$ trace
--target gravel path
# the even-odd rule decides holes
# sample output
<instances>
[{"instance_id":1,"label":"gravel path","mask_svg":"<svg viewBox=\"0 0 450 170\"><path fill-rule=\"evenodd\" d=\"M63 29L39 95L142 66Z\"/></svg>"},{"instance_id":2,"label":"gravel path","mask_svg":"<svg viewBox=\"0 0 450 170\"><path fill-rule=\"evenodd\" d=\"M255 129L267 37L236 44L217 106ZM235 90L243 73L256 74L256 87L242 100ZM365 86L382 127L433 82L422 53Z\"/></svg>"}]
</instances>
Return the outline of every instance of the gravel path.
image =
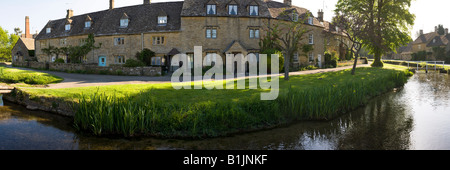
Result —
<instances>
[{"instance_id":1,"label":"gravel path","mask_svg":"<svg viewBox=\"0 0 450 170\"><path fill-rule=\"evenodd\" d=\"M29 70L51 74L60 77L64 78L64 81L56 84L51 84L46 86L45 88L53 89L68 88L76 87L99 86L113 85L136 84L151 84L166 83L170 83L171 79L171 75L162 76L158 77L134 76L124 76L104 75L82 74L67 73L61 72L52 71L38 70L26 68L19 68L15 67L18 69ZM328 69L322 69L305 71L291 72L290 75L300 75L322 73L339 71L347 69L352 68L352 66L347 66L345 67L334 68ZM358 67L370 67L369 63L362 65L358 65Z\"/></svg>"}]
</instances>

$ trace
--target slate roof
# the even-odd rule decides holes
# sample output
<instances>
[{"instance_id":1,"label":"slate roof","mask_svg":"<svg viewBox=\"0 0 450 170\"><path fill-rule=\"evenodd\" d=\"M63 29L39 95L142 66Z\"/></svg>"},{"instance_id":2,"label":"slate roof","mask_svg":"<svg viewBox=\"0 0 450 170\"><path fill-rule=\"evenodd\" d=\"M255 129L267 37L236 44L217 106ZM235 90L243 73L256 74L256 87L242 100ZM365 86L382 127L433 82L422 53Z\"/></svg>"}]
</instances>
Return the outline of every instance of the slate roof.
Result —
<instances>
[{"instance_id":1,"label":"slate roof","mask_svg":"<svg viewBox=\"0 0 450 170\"><path fill-rule=\"evenodd\" d=\"M430 32L432 33L423 34L418 37L413 43L413 44L417 44L426 43L430 42L432 39L433 38L438 35L436 32Z\"/></svg>"},{"instance_id":2,"label":"slate roof","mask_svg":"<svg viewBox=\"0 0 450 170\"><path fill-rule=\"evenodd\" d=\"M23 42L23 43L26 47L28 50L35 50L35 39L29 38L19 38L19 40Z\"/></svg>"},{"instance_id":3,"label":"slate roof","mask_svg":"<svg viewBox=\"0 0 450 170\"><path fill-rule=\"evenodd\" d=\"M67 19L65 18L52 21L49 21L36 38L37 40L71 36L84 35L92 33L97 36L123 34L137 34L151 32L180 31L181 25L181 21L180 12L183 6L183 2L165 2L159 3L144 4L101 11L71 17L72 22L70 31L65 31L65 26ZM167 15L168 19L168 23L163 26L157 25L159 13L163 10ZM120 28L120 20L125 13L129 18L129 25L125 28ZM89 17L92 22L90 28L85 29L85 22ZM51 28L51 33L47 34L46 30L47 26Z\"/></svg>"}]
</instances>

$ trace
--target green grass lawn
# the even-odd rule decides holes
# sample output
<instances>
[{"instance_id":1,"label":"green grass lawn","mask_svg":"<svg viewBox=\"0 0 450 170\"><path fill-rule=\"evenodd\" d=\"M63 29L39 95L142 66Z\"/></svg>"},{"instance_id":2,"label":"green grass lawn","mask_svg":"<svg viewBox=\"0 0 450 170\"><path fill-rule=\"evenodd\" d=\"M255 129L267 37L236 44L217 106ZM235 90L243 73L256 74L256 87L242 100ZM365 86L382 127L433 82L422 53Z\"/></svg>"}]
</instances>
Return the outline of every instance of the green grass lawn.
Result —
<instances>
[{"instance_id":1,"label":"green grass lawn","mask_svg":"<svg viewBox=\"0 0 450 170\"><path fill-rule=\"evenodd\" d=\"M23 70L11 68L1 67L0 65L0 82L11 84L16 83L23 83L33 85L45 85L49 84L56 83L63 81L63 78L62 78L45 73L35 72L33 71Z\"/></svg>"}]
</instances>

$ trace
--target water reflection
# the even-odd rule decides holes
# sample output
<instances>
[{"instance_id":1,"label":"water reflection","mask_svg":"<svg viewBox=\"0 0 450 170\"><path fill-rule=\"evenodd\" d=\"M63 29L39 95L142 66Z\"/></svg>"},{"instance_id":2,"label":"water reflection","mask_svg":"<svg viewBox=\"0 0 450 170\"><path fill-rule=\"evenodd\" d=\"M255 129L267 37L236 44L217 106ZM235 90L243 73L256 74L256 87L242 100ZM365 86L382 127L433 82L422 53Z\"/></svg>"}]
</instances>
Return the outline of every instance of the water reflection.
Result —
<instances>
[{"instance_id":1,"label":"water reflection","mask_svg":"<svg viewBox=\"0 0 450 170\"><path fill-rule=\"evenodd\" d=\"M70 119L52 116L45 113L28 111L19 106L6 103L6 107L0 108L0 149L55 149L108 150L123 149L128 150L187 149L230 150L373 150L438 149L450 149L450 117L448 101L450 97L450 80L446 74L424 74L418 73L403 88L375 98L367 105L331 121L321 122L300 122L290 126L252 133L227 137L201 140L169 140L149 138L119 139L93 137L88 135L74 133Z\"/></svg>"}]
</instances>

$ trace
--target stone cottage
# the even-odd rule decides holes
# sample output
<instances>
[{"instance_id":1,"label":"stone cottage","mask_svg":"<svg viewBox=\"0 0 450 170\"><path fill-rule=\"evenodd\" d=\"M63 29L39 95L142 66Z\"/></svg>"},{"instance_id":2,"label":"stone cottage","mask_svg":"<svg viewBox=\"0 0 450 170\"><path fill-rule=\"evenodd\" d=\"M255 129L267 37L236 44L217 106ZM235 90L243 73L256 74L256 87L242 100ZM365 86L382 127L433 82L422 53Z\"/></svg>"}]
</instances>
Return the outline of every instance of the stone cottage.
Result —
<instances>
[{"instance_id":1,"label":"stone cottage","mask_svg":"<svg viewBox=\"0 0 450 170\"><path fill-rule=\"evenodd\" d=\"M313 45L314 50L307 54L296 53L293 58L296 65L322 64L324 60L324 53L327 48L324 44L324 29L323 12L316 18L309 10L299 7L293 6L291 0L286 0L282 3L269 0L187 0L179 2L171 2L153 3L149 0L144 0L143 4L119 8L114 8L114 0L110 0L110 8L106 10L74 16L74 11L68 9L66 18L49 21L36 38L36 54L38 62L51 62L55 60L55 56L48 56L41 50L50 46L61 47L82 45L89 34L94 34L96 43L102 43L101 48L93 50L83 58L83 63L104 66L124 64L127 59L135 59L135 53L147 47L156 53L156 57L152 58L152 65L166 66L172 71L177 68L169 67L169 63L174 55L182 53L189 56L188 64L194 65L193 58L194 46L203 46L203 56L215 60L214 54L219 54L224 60L226 54L236 54L241 53L245 55L252 53L258 55L260 51L259 43L268 25L278 22L291 22L302 17L308 16L306 25L311 31L307 33L303 43ZM59 56L67 61L67 56Z\"/></svg>"},{"instance_id":2,"label":"stone cottage","mask_svg":"<svg viewBox=\"0 0 450 170\"><path fill-rule=\"evenodd\" d=\"M24 34L20 37L15 45L12 50L12 62L18 62L31 61L35 60L35 39L33 39L33 37L30 33L29 18L30 17L26 16L25 21L25 34Z\"/></svg>"}]
</instances>

